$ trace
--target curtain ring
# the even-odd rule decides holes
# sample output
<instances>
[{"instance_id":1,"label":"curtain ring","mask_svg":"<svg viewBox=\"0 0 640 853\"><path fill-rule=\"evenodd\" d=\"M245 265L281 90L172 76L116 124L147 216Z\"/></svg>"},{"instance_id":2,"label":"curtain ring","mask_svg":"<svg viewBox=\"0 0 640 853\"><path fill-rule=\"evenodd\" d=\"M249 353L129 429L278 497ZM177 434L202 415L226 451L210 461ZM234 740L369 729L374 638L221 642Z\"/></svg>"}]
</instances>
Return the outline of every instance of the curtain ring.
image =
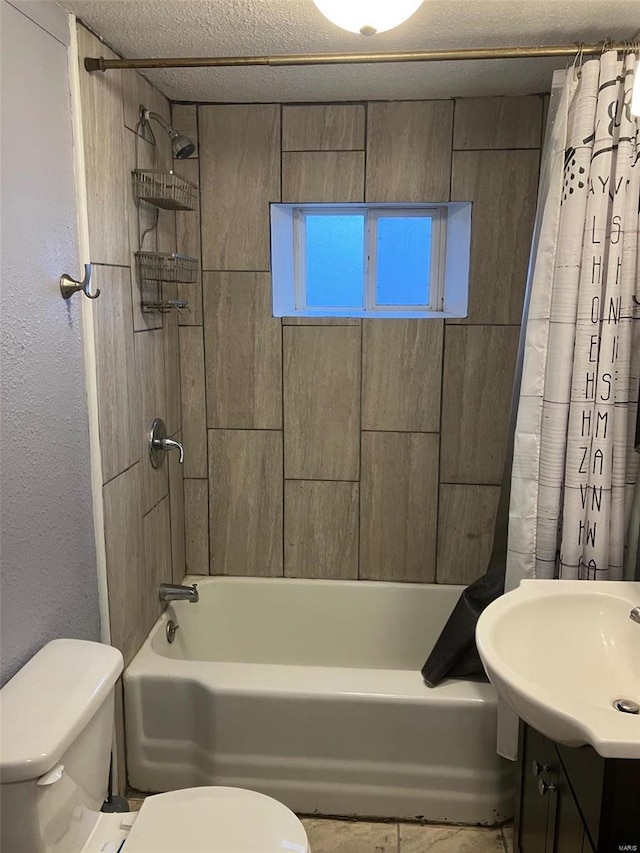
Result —
<instances>
[{"instance_id":1,"label":"curtain ring","mask_svg":"<svg viewBox=\"0 0 640 853\"><path fill-rule=\"evenodd\" d=\"M584 43L580 41L577 45L577 51L573 63L573 68L583 69L582 68L584 60Z\"/></svg>"}]
</instances>

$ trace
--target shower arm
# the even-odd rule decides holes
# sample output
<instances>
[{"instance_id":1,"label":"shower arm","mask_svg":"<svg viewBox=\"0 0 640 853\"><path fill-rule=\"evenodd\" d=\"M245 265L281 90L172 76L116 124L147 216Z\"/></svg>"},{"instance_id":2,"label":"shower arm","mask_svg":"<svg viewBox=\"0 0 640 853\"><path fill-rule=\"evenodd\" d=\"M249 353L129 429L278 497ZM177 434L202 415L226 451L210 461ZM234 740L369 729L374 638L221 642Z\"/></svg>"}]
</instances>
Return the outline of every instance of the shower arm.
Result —
<instances>
[{"instance_id":1,"label":"shower arm","mask_svg":"<svg viewBox=\"0 0 640 853\"><path fill-rule=\"evenodd\" d=\"M144 105L140 105L140 121L145 124L148 124L152 120L156 121L169 135L178 133L178 131L167 123L159 114L149 110Z\"/></svg>"},{"instance_id":2,"label":"shower arm","mask_svg":"<svg viewBox=\"0 0 640 853\"><path fill-rule=\"evenodd\" d=\"M183 134L177 129L164 120L162 116L157 113L148 110L145 106L141 104L139 110L139 122L143 127L147 127L153 136L154 136L150 126L150 121L156 121L168 136L171 141L174 159L182 160L190 156L194 153L196 147L192 140Z\"/></svg>"}]
</instances>

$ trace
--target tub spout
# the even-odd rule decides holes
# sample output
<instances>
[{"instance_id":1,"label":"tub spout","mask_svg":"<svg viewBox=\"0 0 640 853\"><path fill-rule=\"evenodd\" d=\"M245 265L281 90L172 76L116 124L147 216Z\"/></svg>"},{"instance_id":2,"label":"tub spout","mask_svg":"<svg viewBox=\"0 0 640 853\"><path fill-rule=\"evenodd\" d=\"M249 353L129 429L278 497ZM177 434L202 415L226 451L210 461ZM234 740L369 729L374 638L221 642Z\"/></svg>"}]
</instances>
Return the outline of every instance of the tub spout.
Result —
<instances>
[{"instance_id":1,"label":"tub spout","mask_svg":"<svg viewBox=\"0 0 640 853\"><path fill-rule=\"evenodd\" d=\"M199 600L199 594L197 590L197 583L190 586L161 583L159 590L159 599L161 603L166 603L174 601L185 600L196 604Z\"/></svg>"}]
</instances>

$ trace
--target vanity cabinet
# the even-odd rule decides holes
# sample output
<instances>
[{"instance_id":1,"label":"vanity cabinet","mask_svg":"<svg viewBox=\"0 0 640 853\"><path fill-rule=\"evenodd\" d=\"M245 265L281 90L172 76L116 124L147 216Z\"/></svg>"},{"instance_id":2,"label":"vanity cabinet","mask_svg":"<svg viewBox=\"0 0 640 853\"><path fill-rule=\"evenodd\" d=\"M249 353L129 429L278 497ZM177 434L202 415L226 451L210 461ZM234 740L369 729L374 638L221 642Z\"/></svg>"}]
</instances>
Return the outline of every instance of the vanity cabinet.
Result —
<instances>
[{"instance_id":1,"label":"vanity cabinet","mask_svg":"<svg viewBox=\"0 0 640 853\"><path fill-rule=\"evenodd\" d=\"M573 748L554 743L524 723L521 727L520 740L518 786L514 832L516 853L640 853L640 760L603 759L589 746Z\"/></svg>"}]
</instances>

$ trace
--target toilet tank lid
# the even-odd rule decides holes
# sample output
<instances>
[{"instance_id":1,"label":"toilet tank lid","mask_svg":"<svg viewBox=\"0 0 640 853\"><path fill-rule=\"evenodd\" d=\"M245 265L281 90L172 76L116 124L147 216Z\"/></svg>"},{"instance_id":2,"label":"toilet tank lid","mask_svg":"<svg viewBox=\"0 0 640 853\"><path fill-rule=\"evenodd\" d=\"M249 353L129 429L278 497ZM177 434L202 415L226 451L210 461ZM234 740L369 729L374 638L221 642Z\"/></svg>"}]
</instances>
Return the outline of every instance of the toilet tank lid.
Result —
<instances>
[{"instance_id":1,"label":"toilet tank lid","mask_svg":"<svg viewBox=\"0 0 640 853\"><path fill-rule=\"evenodd\" d=\"M62 639L49 642L0 690L0 783L18 782L37 778L51 770L93 717L109 694L122 671L123 661L121 653L115 648L98 643L80 640Z\"/></svg>"}]
</instances>

